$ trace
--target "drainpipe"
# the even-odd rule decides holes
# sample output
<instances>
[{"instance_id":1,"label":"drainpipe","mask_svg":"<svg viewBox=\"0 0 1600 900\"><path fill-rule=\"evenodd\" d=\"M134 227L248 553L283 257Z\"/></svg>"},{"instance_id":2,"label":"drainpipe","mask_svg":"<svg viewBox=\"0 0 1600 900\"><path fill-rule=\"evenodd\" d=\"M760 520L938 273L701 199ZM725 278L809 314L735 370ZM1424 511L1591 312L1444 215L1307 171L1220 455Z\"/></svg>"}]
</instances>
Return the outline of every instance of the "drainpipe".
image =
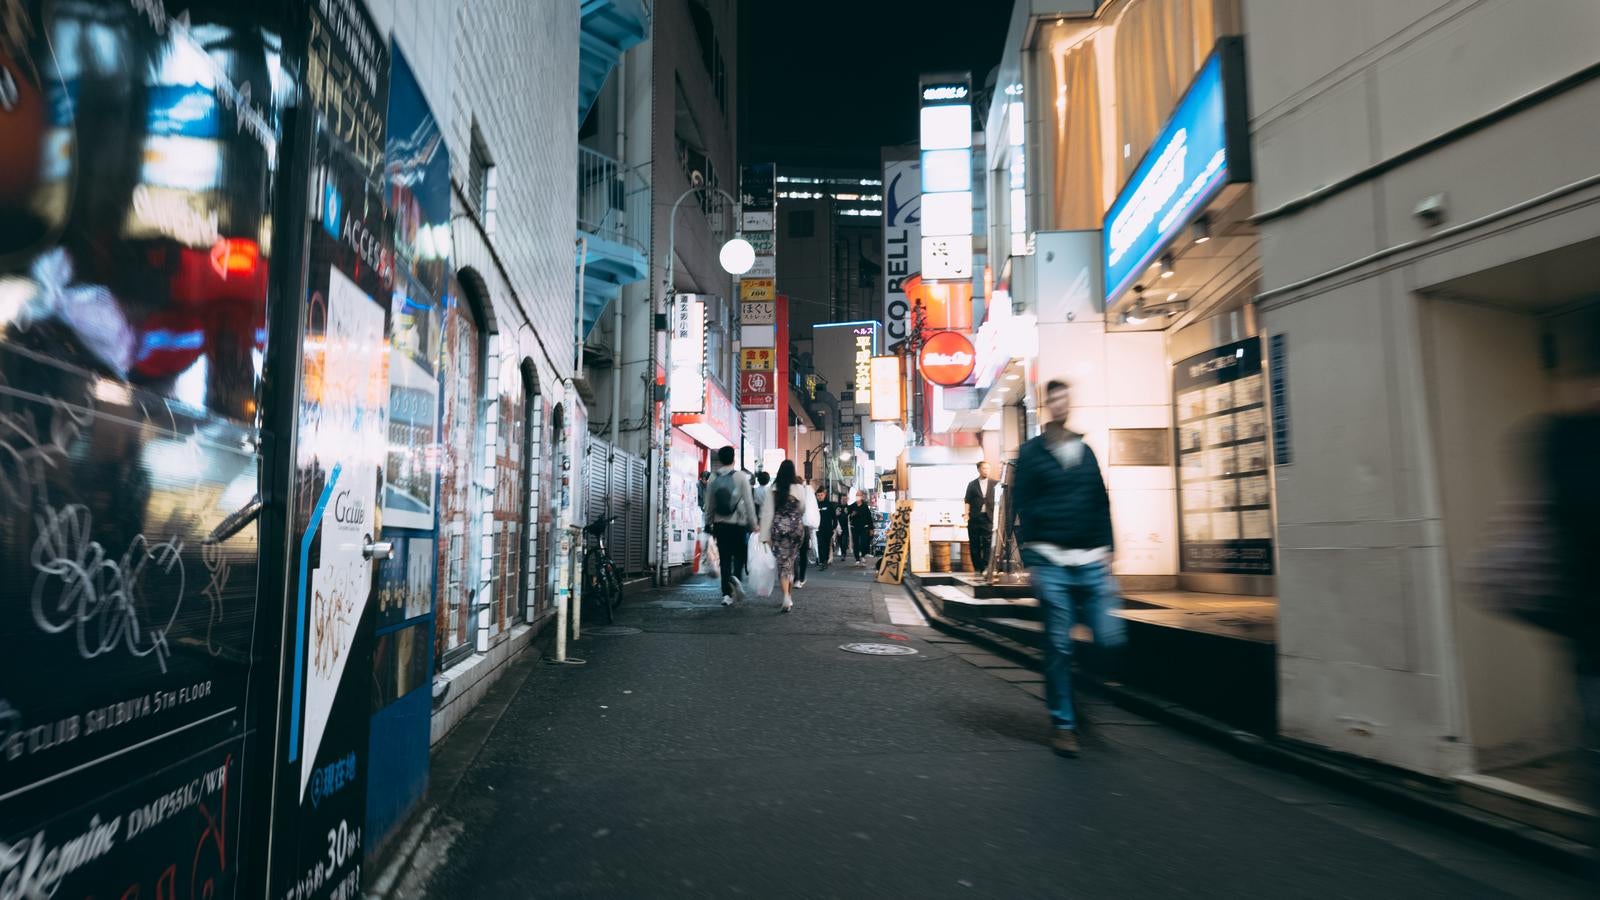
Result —
<instances>
[{"instance_id":1,"label":"drainpipe","mask_svg":"<svg viewBox=\"0 0 1600 900\"><path fill-rule=\"evenodd\" d=\"M577 283L577 298L575 318L575 367L574 382L580 382L584 379L583 364L583 349L585 340L583 332L583 315L585 295L585 282L587 249L587 236L577 239L579 257Z\"/></svg>"},{"instance_id":2,"label":"drainpipe","mask_svg":"<svg viewBox=\"0 0 1600 900\"><path fill-rule=\"evenodd\" d=\"M610 443L614 453L619 444L620 434L624 348L624 303L620 292L613 302L613 346ZM627 53L623 53L619 61L617 71L617 115L616 148L619 167L619 177L623 178L622 191L625 204L628 196L626 174L629 169L626 153L627 93Z\"/></svg>"}]
</instances>

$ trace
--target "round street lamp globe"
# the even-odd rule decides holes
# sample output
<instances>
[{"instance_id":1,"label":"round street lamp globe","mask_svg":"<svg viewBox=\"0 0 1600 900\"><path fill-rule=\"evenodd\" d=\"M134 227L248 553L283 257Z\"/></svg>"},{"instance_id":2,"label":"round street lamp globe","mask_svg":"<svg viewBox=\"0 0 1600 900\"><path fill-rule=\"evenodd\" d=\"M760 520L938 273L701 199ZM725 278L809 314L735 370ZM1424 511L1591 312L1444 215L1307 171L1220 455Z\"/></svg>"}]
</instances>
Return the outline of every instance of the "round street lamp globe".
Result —
<instances>
[{"instance_id":1,"label":"round street lamp globe","mask_svg":"<svg viewBox=\"0 0 1600 900\"><path fill-rule=\"evenodd\" d=\"M739 236L728 241L722 246L719 256L720 262L725 271L733 275L742 275L747 272L753 267L755 260L755 251L751 244Z\"/></svg>"}]
</instances>

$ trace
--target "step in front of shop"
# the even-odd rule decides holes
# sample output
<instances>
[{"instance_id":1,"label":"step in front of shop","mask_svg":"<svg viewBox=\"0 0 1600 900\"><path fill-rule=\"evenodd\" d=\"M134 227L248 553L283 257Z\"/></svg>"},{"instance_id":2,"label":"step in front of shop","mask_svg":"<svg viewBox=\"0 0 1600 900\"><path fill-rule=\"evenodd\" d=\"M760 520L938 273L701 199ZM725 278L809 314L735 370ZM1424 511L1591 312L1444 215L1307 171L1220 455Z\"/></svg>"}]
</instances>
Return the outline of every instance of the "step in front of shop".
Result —
<instances>
[{"instance_id":1,"label":"step in front of shop","mask_svg":"<svg viewBox=\"0 0 1600 900\"><path fill-rule=\"evenodd\" d=\"M1233 617L1171 609L1135 596L1124 598L1127 644L1125 677L1128 683L1240 729L1267 736L1276 732L1276 648L1265 632ZM1046 639L1038 602L1032 597L979 599L971 594L966 584L952 584L949 576L914 576L911 584L934 613L947 619L976 627L1042 653ZM1074 635L1080 640L1091 635Z\"/></svg>"},{"instance_id":2,"label":"step in front of shop","mask_svg":"<svg viewBox=\"0 0 1600 900\"><path fill-rule=\"evenodd\" d=\"M1008 617L1028 619L1039 619L1038 602L1031 597L996 597L982 598L976 597L963 588L949 585L924 586L924 591L934 602L940 614L959 621L976 622L998 617Z\"/></svg>"}]
</instances>

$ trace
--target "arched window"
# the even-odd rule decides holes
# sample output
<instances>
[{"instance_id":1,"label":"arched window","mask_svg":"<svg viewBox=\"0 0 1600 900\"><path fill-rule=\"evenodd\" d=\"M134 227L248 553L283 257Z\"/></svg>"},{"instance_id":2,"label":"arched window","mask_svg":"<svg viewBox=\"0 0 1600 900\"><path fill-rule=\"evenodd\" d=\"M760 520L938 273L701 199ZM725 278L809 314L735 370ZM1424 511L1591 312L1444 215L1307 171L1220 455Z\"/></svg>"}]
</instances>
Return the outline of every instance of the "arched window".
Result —
<instances>
[{"instance_id":1,"label":"arched window","mask_svg":"<svg viewBox=\"0 0 1600 900\"><path fill-rule=\"evenodd\" d=\"M441 592L439 630L441 666L447 667L474 650L478 607L488 599L481 596L478 546L481 491L473 489L481 474L485 359L487 353L486 322L487 297L480 277L465 269L452 280L442 328L443 351L440 364L442 419L440 466L440 565Z\"/></svg>"}]
</instances>

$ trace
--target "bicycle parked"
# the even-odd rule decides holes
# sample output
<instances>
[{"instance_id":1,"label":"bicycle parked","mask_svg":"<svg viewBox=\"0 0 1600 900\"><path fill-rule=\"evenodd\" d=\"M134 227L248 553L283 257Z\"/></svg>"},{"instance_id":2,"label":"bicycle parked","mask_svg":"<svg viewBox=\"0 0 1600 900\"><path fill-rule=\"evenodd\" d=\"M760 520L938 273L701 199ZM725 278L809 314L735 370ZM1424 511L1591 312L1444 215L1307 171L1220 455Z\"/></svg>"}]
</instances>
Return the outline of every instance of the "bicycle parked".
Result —
<instances>
[{"instance_id":1,"label":"bicycle parked","mask_svg":"<svg viewBox=\"0 0 1600 900\"><path fill-rule=\"evenodd\" d=\"M623 601L623 584L620 571L608 551L605 536L610 524L616 520L617 516L605 516L594 521L583 529L585 545L583 561L583 601L586 613L598 616L603 624L612 624L614 610Z\"/></svg>"}]
</instances>

